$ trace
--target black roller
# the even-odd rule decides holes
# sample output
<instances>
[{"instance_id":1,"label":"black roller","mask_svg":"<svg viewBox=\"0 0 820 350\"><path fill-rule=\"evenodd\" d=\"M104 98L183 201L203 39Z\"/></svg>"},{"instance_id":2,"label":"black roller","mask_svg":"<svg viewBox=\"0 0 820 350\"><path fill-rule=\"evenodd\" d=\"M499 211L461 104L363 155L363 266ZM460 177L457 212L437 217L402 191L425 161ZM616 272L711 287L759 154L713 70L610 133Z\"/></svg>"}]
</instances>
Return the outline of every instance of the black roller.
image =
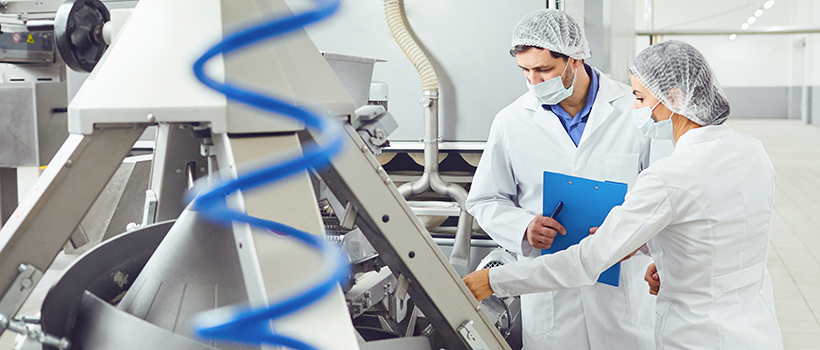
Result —
<instances>
[{"instance_id":1,"label":"black roller","mask_svg":"<svg viewBox=\"0 0 820 350\"><path fill-rule=\"evenodd\" d=\"M28 32L50 32L54 31L54 20L42 19L36 20L30 20L26 21L26 28Z\"/></svg>"},{"instance_id":2,"label":"black roller","mask_svg":"<svg viewBox=\"0 0 820 350\"><path fill-rule=\"evenodd\" d=\"M108 46L105 42L102 35L103 25L110 20L110 12L100 0L67 0L60 6L55 17L54 24L56 47L63 61L73 70L91 72L104 53Z\"/></svg>"}]
</instances>

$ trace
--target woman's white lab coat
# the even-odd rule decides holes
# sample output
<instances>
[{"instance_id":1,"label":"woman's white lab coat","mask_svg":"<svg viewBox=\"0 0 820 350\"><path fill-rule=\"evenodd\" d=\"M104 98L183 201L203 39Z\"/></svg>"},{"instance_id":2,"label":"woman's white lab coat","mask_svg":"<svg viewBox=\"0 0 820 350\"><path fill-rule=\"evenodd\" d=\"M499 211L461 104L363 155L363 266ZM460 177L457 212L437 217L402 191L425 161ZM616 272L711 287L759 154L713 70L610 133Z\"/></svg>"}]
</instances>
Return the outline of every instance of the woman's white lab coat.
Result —
<instances>
[{"instance_id":1,"label":"woman's white lab coat","mask_svg":"<svg viewBox=\"0 0 820 350\"><path fill-rule=\"evenodd\" d=\"M542 193L543 171L550 171L601 180L612 180L633 184L639 171L648 161L648 141L636 127L630 112L634 101L630 87L611 80L596 70L599 75L599 91L577 148L555 115L541 107L539 102L528 92L498 113L494 120L486 146L472 183L466 206L482 227L497 243L519 255L519 261L529 261L540 254L540 250L532 248L524 239L525 230L532 219L542 211ZM642 255L622 264L620 287L598 284L578 289L522 295L523 349L649 349L653 348L654 297L650 295L643 277L651 260Z\"/></svg>"},{"instance_id":2,"label":"woman's white lab coat","mask_svg":"<svg viewBox=\"0 0 820 350\"><path fill-rule=\"evenodd\" d=\"M727 126L707 126L689 131L680 137L673 155L658 161L640 174L634 188L628 193L624 205L613 209L597 233L569 249L522 264L512 264L490 270L490 284L497 295L505 296L592 285L599 273L629 253L646 243L658 269L661 285L657 300L656 349L782 349L782 341L774 310L771 282L766 267L766 262L775 184L774 170L760 142L752 137L734 132Z\"/></svg>"}]
</instances>

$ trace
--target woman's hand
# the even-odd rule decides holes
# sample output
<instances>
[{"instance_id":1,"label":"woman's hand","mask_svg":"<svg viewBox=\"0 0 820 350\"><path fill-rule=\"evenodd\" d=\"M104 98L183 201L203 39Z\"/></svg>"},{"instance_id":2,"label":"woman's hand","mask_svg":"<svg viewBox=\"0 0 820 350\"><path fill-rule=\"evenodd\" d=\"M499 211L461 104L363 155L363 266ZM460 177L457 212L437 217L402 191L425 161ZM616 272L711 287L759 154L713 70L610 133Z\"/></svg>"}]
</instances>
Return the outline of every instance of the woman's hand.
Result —
<instances>
[{"instance_id":1,"label":"woman's hand","mask_svg":"<svg viewBox=\"0 0 820 350\"><path fill-rule=\"evenodd\" d=\"M490 285L489 276L489 269L483 269L471 273L462 278L463 281L470 290L478 302L488 297L494 293Z\"/></svg>"},{"instance_id":2,"label":"woman's hand","mask_svg":"<svg viewBox=\"0 0 820 350\"><path fill-rule=\"evenodd\" d=\"M649 293L653 295L657 295L659 291L660 285L661 283L657 271L656 265L653 263L648 266L648 268L645 277L646 282L649 284Z\"/></svg>"}]
</instances>

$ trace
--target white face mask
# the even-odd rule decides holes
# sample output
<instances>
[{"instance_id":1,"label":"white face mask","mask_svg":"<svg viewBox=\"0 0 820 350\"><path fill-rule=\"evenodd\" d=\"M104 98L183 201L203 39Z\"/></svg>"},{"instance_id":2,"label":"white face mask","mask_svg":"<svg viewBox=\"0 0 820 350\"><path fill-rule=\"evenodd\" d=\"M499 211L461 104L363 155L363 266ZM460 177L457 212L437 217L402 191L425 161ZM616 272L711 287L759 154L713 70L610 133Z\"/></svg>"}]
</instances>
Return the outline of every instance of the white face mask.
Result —
<instances>
[{"instance_id":1,"label":"white face mask","mask_svg":"<svg viewBox=\"0 0 820 350\"><path fill-rule=\"evenodd\" d=\"M644 107L637 109L631 111L633 118L635 119L636 125L643 133L647 137L655 139L667 139L674 140L673 127L671 118L657 122L652 119L653 110L660 104L660 100L653 108L648 107Z\"/></svg>"},{"instance_id":2,"label":"white face mask","mask_svg":"<svg viewBox=\"0 0 820 350\"><path fill-rule=\"evenodd\" d=\"M530 84L527 80L527 86L530 92L532 92L542 104L553 105L559 103L573 94L574 86L577 75L573 78L573 81L569 88L565 88L562 79L569 65L569 57L565 68L561 75L535 85Z\"/></svg>"}]
</instances>

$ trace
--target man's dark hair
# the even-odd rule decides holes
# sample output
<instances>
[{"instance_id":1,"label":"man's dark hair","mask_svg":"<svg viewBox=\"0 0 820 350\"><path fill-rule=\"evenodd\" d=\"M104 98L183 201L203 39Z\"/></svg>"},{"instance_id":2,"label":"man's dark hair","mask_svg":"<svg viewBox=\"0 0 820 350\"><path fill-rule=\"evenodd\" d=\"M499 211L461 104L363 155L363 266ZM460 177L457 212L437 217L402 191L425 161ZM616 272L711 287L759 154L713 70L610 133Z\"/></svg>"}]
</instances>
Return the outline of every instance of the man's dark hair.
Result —
<instances>
[{"instance_id":1,"label":"man's dark hair","mask_svg":"<svg viewBox=\"0 0 820 350\"><path fill-rule=\"evenodd\" d=\"M530 49L535 48L544 49L536 46L524 45L516 45L516 46L508 52L515 58L516 54L524 52ZM565 61L568 60L569 56L549 50L552 57L555 58L561 58L565 60Z\"/></svg>"}]
</instances>

